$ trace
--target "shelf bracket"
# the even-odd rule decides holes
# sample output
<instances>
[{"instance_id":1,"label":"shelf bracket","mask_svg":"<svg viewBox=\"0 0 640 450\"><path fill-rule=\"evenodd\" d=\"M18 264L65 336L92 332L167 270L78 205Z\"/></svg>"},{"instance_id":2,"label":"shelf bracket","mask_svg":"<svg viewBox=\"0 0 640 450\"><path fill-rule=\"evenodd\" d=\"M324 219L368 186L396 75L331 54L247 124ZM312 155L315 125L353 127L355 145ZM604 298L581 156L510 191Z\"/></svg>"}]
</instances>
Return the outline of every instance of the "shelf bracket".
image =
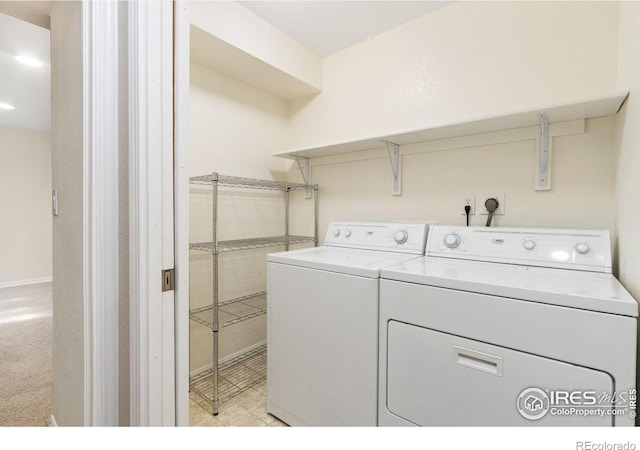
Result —
<instances>
[{"instance_id":1,"label":"shelf bracket","mask_svg":"<svg viewBox=\"0 0 640 450\"><path fill-rule=\"evenodd\" d=\"M305 198L311 198L310 179L310 158L294 155L293 155L299 169L305 185L307 186L305 192Z\"/></svg>"},{"instance_id":2,"label":"shelf bracket","mask_svg":"<svg viewBox=\"0 0 640 450\"><path fill-rule=\"evenodd\" d=\"M385 143L391 164L393 179L392 191L392 195L401 195L401 171L400 156L399 145L386 140L381 140L381 142Z\"/></svg>"},{"instance_id":3,"label":"shelf bracket","mask_svg":"<svg viewBox=\"0 0 640 450\"><path fill-rule=\"evenodd\" d=\"M538 144L539 144L538 153L538 167L536 183L536 190L550 190L551 188L550 178L551 174L550 141L548 116L544 113L539 113L538 117L540 129Z\"/></svg>"}]
</instances>

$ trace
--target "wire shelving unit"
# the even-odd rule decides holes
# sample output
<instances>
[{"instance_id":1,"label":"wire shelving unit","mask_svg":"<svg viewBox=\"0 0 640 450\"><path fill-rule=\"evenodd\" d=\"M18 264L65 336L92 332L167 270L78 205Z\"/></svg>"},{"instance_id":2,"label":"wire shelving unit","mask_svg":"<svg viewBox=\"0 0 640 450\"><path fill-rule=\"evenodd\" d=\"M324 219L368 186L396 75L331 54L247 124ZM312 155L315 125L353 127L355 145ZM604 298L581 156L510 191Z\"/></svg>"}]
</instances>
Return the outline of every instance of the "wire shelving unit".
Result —
<instances>
[{"instance_id":1,"label":"wire shelving unit","mask_svg":"<svg viewBox=\"0 0 640 450\"><path fill-rule=\"evenodd\" d=\"M213 173L207 175L191 177L189 182L193 185L205 185L211 187L213 210L213 241L190 243L190 250L209 253L213 258L213 291L211 304L190 310L190 319L195 322L211 329L213 342L212 367L190 377L190 389L211 405L213 415L218 415L220 403L229 400L266 379L266 343L248 350L223 363L219 362L219 333L221 329L267 313L267 298L266 291L256 292L244 296L222 301L219 297L219 257L221 253L279 246L284 246L287 251L291 245L306 243L318 244L318 186L296 183L228 176ZM220 187L241 188L280 191L284 194L285 207L284 234L276 236L229 240L219 240L218 211L218 196ZM313 191L314 236L289 235L289 193L293 190Z\"/></svg>"}]
</instances>

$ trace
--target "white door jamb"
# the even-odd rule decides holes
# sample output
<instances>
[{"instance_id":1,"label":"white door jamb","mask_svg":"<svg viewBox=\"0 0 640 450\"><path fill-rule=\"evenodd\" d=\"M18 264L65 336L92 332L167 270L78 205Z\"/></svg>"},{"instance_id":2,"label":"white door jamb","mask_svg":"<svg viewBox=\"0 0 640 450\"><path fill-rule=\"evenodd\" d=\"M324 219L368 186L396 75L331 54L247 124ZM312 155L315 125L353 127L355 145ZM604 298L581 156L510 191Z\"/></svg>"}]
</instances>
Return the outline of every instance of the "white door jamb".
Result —
<instances>
[{"instance_id":1,"label":"white door jamb","mask_svg":"<svg viewBox=\"0 0 640 450\"><path fill-rule=\"evenodd\" d=\"M175 1L174 22L175 26L174 33L175 59L174 63L175 143L175 181L175 262L176 266L175 301L175 340L176 426L189 426L189 244L189 209L188 118L190 55L189 45L190 27L188 12L188 2L183 0Z\"/></svg>"},{"instance_id":2,"label":"white door jamb","mask_svg":"<svg viewBox=\"0 0 640 450\"><path fill-rule=\"evenodd\" d=\"M173 303L168 323L163 321L167 316L169 297L162 290L163 253L163 226L163 157L168 152L167 145L173 147L172 133L166 133L167 117L173 114L172 84L166 80L174 74L167 73L167 56L172 61L172 41L167 42L167 14L171 14L171 4L166 2L138 2L128 2L129 31L129 115L130 255L130 353L131 395L130 416L132 426L175 426L175 411L174 356L168 362L164 350L169 347L173 352ZM171 335L171 345L165 340ZM172 330L164 329L171 324ZM174 68L168 64L170 72ZM172 394L167 398L169 389Z\"/></svg>"},{"instance_id":3,"label":"white door jamb","mask_svg":"<svg viewBox=\"0 0 640 450\"><path fill-rule=\"evenodd\" d=\"M119 373L118 362L119 320L118 199L118 103L112 100L118 96L118 2L99 2L83 1L82 6L83 119L83 236L84 320L84 424L90 426L118 426Z\"/></svg>"}]
</instances>

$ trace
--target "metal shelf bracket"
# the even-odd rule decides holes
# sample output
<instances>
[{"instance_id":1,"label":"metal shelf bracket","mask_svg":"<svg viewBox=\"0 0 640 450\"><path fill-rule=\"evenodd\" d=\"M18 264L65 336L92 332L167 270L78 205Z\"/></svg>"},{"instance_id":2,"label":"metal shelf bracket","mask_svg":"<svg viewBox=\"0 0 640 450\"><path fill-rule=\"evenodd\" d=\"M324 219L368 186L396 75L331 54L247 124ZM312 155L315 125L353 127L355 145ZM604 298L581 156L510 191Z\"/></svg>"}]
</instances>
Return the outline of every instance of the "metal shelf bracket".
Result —
<instances>
[{"instance_id":1,"label":"metal shelf bracket","mask_svg":"<svg viewBox=\"0 0 640 450\"><path fill-rule=\"evenodd\" d=\"M551 189L550 180L551 169L549 125L547 114L543 113L538 114L540 130L538 142L539 146L538 153L538 170L536 182L536 190L547 190Z\"/></svg>"},{"instance_id":2,"label":"metal shelf bracket","mask_svg":"<svg viewBox=\"0 0 640 450\"><path fill-rule=\"evenodd\" d=\"M400 156L399 145L385 140L381 140L381 142L385 143L391 164L393 179L392 191L392 195L401 195L401 171Z\"/></svg>"},{"instance_id":3,"label":"metal shelf bracket","mask_svg":"<svg viewBox=\"0 0 640 450\"><path fill-rule=\"evenodd\" d=\"M310 179L310 162L309 158L295 155L293 155L297 164L305 184L307 186L305 192L305 198L311 198Z\"/></svg>"}]
</instances>

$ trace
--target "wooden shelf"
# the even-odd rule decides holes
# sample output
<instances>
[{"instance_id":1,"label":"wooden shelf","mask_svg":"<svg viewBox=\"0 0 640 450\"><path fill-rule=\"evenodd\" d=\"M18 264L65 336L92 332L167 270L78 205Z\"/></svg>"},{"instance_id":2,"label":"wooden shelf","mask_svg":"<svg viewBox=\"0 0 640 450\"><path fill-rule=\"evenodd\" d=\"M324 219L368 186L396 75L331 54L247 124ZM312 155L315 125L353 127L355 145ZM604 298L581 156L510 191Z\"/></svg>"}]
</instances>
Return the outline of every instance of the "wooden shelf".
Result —
<instances>
[{"instance_id":1,"label":"wooden shelf","mask_svg":"<svg viewBox=\"0 0 640 450\"><path fill-rule=\"evenodd\" d=\"M383 148L385 147L384 141L390 142L397 145L401 145L505 130L539 125L538 114L545 113L550 123L615 115L626 99L628 92L624 91L607 96L588 99L567 104L544 106L538 108L467 121L438 124L430 127L365 138L357 140L333 143L293 149L274 153L273 156L292 159L296 157L311 158Z\"/></svg>"}]
</instances>

